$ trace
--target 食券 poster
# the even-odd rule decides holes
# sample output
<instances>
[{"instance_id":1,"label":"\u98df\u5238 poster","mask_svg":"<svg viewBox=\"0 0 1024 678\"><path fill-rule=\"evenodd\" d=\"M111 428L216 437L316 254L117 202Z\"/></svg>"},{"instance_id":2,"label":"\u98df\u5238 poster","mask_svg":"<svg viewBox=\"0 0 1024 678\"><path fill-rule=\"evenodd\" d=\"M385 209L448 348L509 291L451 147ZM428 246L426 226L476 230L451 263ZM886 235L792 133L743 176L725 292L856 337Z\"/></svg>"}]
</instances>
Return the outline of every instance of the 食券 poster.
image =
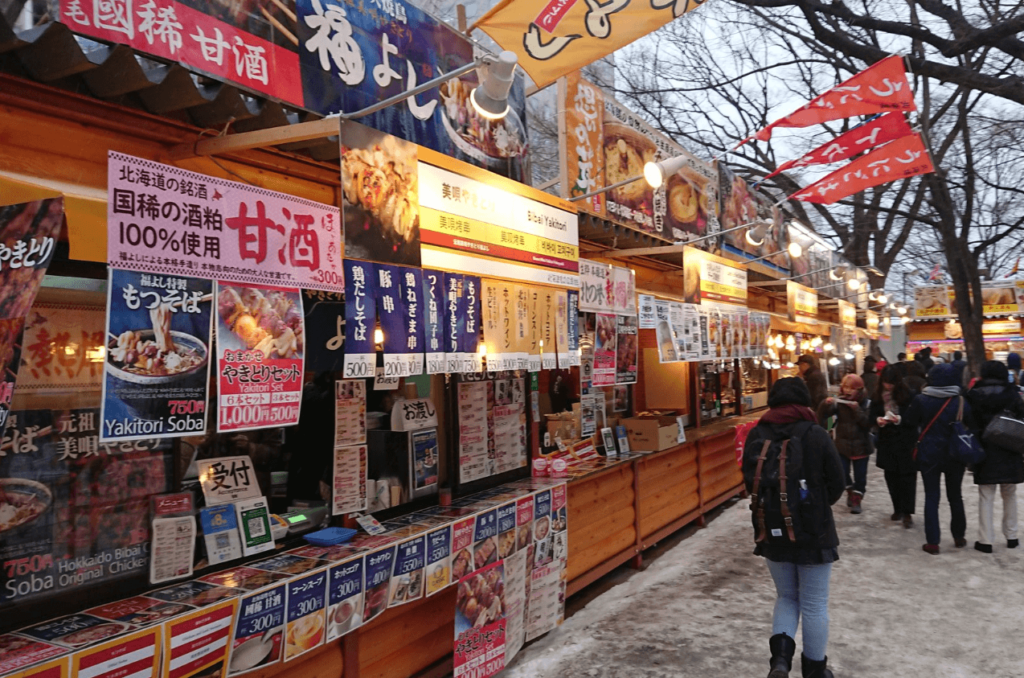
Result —
<instances>
[{"instance_id":1,"label":"\u98df\u5238 poster","mask_svg":"<svg viewBox=\"0 0 1024 678\"><path fill-rule=\"evenodd\" d=\"M207 388L210 366L213 283L207 280L112 269L109 274L107 313L107 347L104 376L100 439L104 441L134 440L152 437L179 437L205 433L206 424Z\"/></svg>"},{"instance_id":2,"label":"\u98df\u5238 poster","mask_svg":"<svg viewBox=\"0 0 1024 678\"><path fill-rule=\"evenodd\" d=\"M303 379L304 327L300 290L264 286L217 282L218 417L217 430L222 432L298 424Z\"/></svg>"}]
</instances>

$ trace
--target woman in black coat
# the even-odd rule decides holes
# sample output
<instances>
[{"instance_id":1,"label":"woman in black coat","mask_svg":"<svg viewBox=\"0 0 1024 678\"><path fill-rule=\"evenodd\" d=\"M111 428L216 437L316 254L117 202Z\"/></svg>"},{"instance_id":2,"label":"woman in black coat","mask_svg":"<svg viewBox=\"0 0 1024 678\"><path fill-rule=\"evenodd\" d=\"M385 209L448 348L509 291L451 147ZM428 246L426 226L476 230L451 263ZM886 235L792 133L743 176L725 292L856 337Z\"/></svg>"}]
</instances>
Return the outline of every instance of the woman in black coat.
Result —
<instances>
[{"instance_id":1,"label":"woman in black coat","mask_svg":"<svg viewBox=\"0 0 1024 678\"><path fill-rule=\"evenodd\" d=\"M1016 548L1019 544L1017 536L1017 512L1016 485L1024 482L1024 439L1016 449L1009 449L982 442L986 453L985 460L974 468L974 480L979 490L979 540L975 542L975 549L984 553L992 553L994 536L993 515L996 486L999 486L1003 502L1003 514L1002 527L1008 548ZM1015 417L1024 419L1024 402L1016 385L1008 382L1009 374L1007 366L998 361L986 361L981 368L981 380L970 389L967 396L971 406L980 440L985 428L995 416L1004 410L1012 412Z\"/></svg>"},{"instance_id":2,"label":"woman in black coat","mask_svg":"<svg viewBox=\"0 0 1024 678\"><path fill-rule=\"evenodd\" d=\"M870 404L870 419L878 432L876 465L882 469L894 509L891 519L895 521L902 520L904 528L912 528L915 510L917 469L913 459L913 450L918 434L917 428L904 421L903 416L917 392L906 385L906 366L900 362L883 368Z\"/></svg>"}]
</instances>

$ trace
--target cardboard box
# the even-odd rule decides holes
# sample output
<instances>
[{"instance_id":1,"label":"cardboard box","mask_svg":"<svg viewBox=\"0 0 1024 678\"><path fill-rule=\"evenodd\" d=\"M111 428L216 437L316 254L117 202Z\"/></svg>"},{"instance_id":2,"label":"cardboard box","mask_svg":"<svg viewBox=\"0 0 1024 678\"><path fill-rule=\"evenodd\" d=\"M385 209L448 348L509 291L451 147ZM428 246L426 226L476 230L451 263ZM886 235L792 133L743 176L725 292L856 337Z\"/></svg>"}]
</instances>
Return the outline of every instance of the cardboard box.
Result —
<instances>
[{"instance_id":1,"label":"cardboard box","mask_svg":"<svg viewBox=\"0 0 1024 678\"><path fill-rule=\"evenodd\" d=\"M660 451L677 445L679 430L676 416L645 416L622 419L621 424L626 427L630 450L635 452L640 451Z\"/></svg>"}]
</instances>

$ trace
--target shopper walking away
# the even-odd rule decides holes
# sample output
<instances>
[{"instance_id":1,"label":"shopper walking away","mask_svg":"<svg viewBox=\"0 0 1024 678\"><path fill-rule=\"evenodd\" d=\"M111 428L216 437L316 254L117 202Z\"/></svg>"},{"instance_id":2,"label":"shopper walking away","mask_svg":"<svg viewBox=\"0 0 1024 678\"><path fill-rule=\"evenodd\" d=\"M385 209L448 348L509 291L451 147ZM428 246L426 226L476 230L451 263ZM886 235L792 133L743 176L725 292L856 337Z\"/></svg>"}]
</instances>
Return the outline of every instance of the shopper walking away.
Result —
<instances>
[{"instance_id":1,"label":"shopper walking away","mask_svg":"<svg viewBox=\"0 0 1024 678\"><path fill-rule=\"evenodd\" d=\"M1010 375L1012 375L1012 383L1020 388L1021 382L1020 383L1022 365L1021 356L1017 353L1013 352L1008 354L1007 359L1007 364Z\"/></svg>"},{"instance_id":2,"label":"shopper walking away","mask_svg":"<svg viewBox=\"0 0 1024 678\"><path fill-rule=\"evenodd\" d=\"M906 353L900 352L897 356L897 361L900 362L906 362L907 357Z\"/></svg>"},{"instance_id":3,"label":"shopper walking away","mask_svg":"<svg viewBox=\"0 0 1024 678\"><path fill-rule=\"evenodd\" d=\"M984 553L993 553L993 512L997 484L1003 501L1002 529L1009 549L1018 547L1016 485L1024 482L1024 439L1014 449L984 442L982 433L995 416L1007 409L1016 419L1024 419L1024 402L1017 387L1008 381L1008 369L1002 362L988 361L982 365L980 381L969 391L967 397L972 410L979 437L985 450L985 459L974 468L974 481L979 491L979 538L974 545L975 549Z\"/></svg>"},{"instance_id":4,"label":"shopper walking away","mask_svg":"<svg viewBox=\"0 0 1024 678\"><path fill-rule=\"evenodd\" d=\"M828 433L818 425L815 413L810 409L811 395L805 383L797 378L782 378L773 385L768 400L769 409L748 436L744 450L743 471L751 501L755 531L755 554L764 557L777 591L770 642L771 656L769 678L788 678L795 652L795 635L802 618L803 624L801 665L803 678L834 678L827 666L828 614L829 585L832 563L838 560L838 539L831 507L842 495L845 484L839 456Z\"/></svg>"},{"instance_id":5,"label":"shopper walking away","mask_svg":"<svg viewBox=\"0 0 1024 678\"><path fill-rule=\"evenodd\" d=\"M915 361L919 362L923 366L926 375L935 364L935 363L931 356L931 347L927 347L915 354Z\"/></svg>"},{"instance_id":6,"label":"shopper walking away","mask_svg":"<svg viewBox=\"0 0 1024 678\"><path fill-rule=\"evenodd\" d=\"M839 398L827 397L817 410L818 421L823 425L829 417L836 416L836 421L834 429L835 445L840 455L845 474L845 481L848 495L847 504L851 509L851 513L859 515L862 511L862 500L865 493L869 458L873 450L870 434L872 423L869 417L869 402L862 378L854 374L844 376L840 386Z\"/></svg>"},{"instance_id":7,"label":"shopper walking away","mask_svg":"<svg viewBox=\"0 0 1024 678\"><path fill-rule=\"evenodd\" d=\"M913 458L913 449L918 436L918 429L907 422L904 416L916 392L907 386L905 375L906 369L903 363L886 366L880 375L878 385L870 404L869 418L877 429L877 446L876 465L883 470L886 483L893 505L892 521L901 521L905 528L912 528L915 509L917 472Z\"/></svg>"},{"instance_id":8,"label":"shopper walking away","mask_svg":"<svg viewBox=\"0 0 1024 678\"><path fill-rule=\"evenodd\" d=\"M866 392L871 396L876 392L878 380L878 373L876 370L882 369L877 366L878 361L875 357L869 355L864 358L863 365L863 371L861 377L863 381Z\"/></svg>"},{"instance_id":9,"label":"shopper walking away","mask_svg":"<svg viewBox=\"0 0 1024 678\"><path fill-rule=\"evenodd\" d=\"M920 431L914 452L916 464L921 473L925 491L925 529L927 542L922 549L933 555L939 554L941 534L938 513L942 481L945 480L946 496L950 506L952 517L950 528L957 548L966 546L966 520L961 491L961 486L965 467L951 456L950 451L953 435L952 423L956 421L961 403L964 421L971 421L970 404L961 401L961 388L957 385L953 365L938 365L928 373L927 384L920 394L913 399L906 415L906 423Z\"/></svg>"},{"instance_id":10,"label":"shopper walking away","mask_svg":"<svg viewBox=\"0 0 1024 678\"><path fill-rule=\"evenodd\" d=\"M954 351L952 364L957 372L957 384L963 387L965 383L964 374L966 370L967 364L965 360L963 360L963 355L961 351Z\"/></svg>"},{"instance_id":11,"label":"shopper walking away","mask_svg":"<svg viewBox=\"0 0 1024 678\"><path fill-rule=\"evenodd\" d=\"M804 381L810 393L810 407L815 410L827 396L827 384L824 373L820 369L817 358L810 354L800 355L797 361L797 366L801 377Z\"/></svg>"},{"instance_id":12,"label":"shopper walking away","mask_svg":"<svg viewBox=\"0 0 1024 678\"><path fill-rule=\"evenodd\" d=\"M926 375L923 365L915 361L912 361L903 363L905 370L904 380L909 389L916 394L920 393L927 384Z\"/></svg>"}]
</instances>

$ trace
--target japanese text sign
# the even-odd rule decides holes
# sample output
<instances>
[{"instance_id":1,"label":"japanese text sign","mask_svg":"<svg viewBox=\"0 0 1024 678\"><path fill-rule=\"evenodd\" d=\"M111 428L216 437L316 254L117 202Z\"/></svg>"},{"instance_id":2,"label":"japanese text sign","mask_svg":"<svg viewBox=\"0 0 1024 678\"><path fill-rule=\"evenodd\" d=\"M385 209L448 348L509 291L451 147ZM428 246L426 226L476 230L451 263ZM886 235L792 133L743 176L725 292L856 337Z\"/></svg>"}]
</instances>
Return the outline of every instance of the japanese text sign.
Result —
<instances>
[{"instance_id":1,"label":"japanese text sign","mask_svg":"<svg viewBox=\"0 0 1024 678\"><path fill-rule=\"evenodd\" d=\"M346 259L344 263L346 292L344 377L348 379L357 378L367 378L375 375L376 359L374 331L377 317L376 308L377 271L374 264L350 259Z\"/></svg>"},{"instance_id":2,"label":"japanese text sign","mask_svg":"<svg viewBox=\"0 0 1024 678\"><path fill-rule=\"evenodd\" d=\"M340 216L338 208L296 197L188 171L111 151L108 156L108 264L119 268L147 272L338 291L343 291Z\"/></svg>"},{"instance_id":3,"label":"japanese text sign","mask_svg":"<svg viewBox=\"0 0 1024 678\"><path fill-rule=\"evenodd\" d=\"M201 460L197 461L199 478L207 505L215 505L232 502L242 499L256 498L262 495L256 477L252 461L248 456L235 456Z\"/></svg>"},{"instance_id":4,"label":"japanese text sign","mask_svg":"<svg viewBox=\"0 0 1024 678\"><path fill-rule=\"evenodd\" d=\"M818 296L816 290L801 285L790 280L786 282L787 288L788 316L791 321L811 319L816 319L818 312Z\"/></svg>"},{"instance_id":5,"label":"japanese text sign","mask_svg":"<svg viewBox=\"0 0 1024 678\"><path fill-rule=\"evenodd\" d=\"M231 644L231 652L228 664L228 676L237 676L279 662L282 658L284 647L286 584L281 584L248 595L240 599Z\"/></svg>"},{"instance_id":6,"label":"japanese text sign","mask_svg":"<svg viewBox=\"0 0 1024 678\"><path fill-rule=\"evenodd\" d=\"M745 306L747 295L747 272L742 266L730 260L693 248L686 248L683 256L684 266L684 294L686 302L699 304L705 301Z\"/></svg>"},{"instance_id":7,"label":"japanese text sign","mask_svg":"<svg viewBox=\"0 0 1024 678\"><path fill-rule=\"evenodd\" d=\"M220 663L221 670L211 675L224 676L231 639L232 624L238 603L238 599L231 599L210 607L172 619L164 624L163 673L163 678L189 678L200 674Z\"/></svg>"},{"instance_id":8,"label":"japanese text sign","mask_svg":"<svg viewBox=\"0 0 1024 678\"><path fill-rule=\"evenodd\" d=\"M285 661L290 661L321 645L325 638L328 570L325 568L287 582L286 642Z\"/></svg>"}]
</instances>

